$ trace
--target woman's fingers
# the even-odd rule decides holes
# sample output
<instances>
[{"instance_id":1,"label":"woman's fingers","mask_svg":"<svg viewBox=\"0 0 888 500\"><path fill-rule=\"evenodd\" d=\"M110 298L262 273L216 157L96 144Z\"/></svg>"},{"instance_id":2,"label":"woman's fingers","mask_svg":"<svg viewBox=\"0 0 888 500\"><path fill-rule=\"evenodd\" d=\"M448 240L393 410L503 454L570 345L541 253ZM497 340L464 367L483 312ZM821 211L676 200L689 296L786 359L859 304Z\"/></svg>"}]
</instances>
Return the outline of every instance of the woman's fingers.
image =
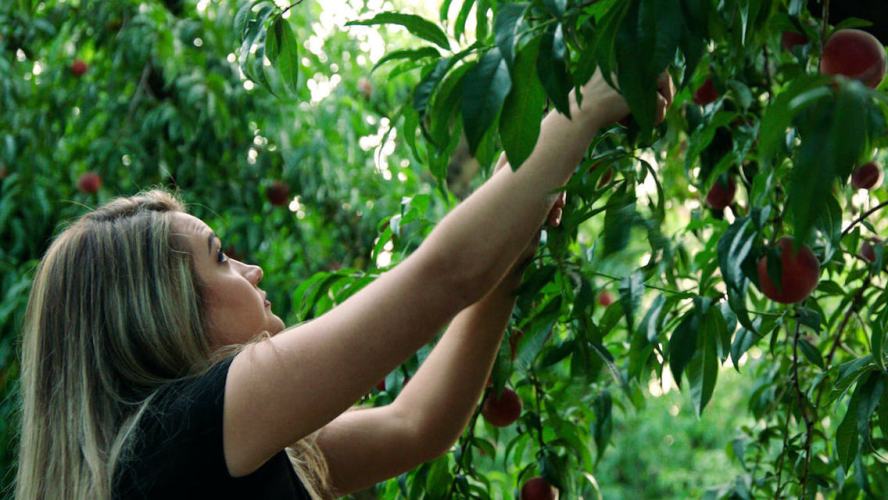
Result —
<instances>
[{"instance_id":1,"label":"woman's fingers","mask_svg":"<svg viewBox=\"0 0 888 500\"><path fill-rule=\"evenodd\" d=\"M551 226L556 226L560 225L561 218L566 201L566 192L562 191L557 198L547 217L547 223Z\"/></svg>"},{"instance_id":2,"label":"woman's fingers","mask_svg":"<svg viewBox=\"0 0 888 500\"><path fill-rule=\"evenodd\" d=\"M656 123L658 124L662 122L665 118L666 112L668 109L670 104L663 96L658 94L657 99L657 112Z\"/></svg>"},{"instance_id":3,"label":"woman's fingers","mask_svg":"<svg viewBox=\"0 0 888 500\"><path fill-rule=\"evenodd\" d=\"M668 107L672 105L675 93L675 88L674 83L668 71L664 71L658 78L658 93L666 99Z\"/></svg>"}]
</instances>

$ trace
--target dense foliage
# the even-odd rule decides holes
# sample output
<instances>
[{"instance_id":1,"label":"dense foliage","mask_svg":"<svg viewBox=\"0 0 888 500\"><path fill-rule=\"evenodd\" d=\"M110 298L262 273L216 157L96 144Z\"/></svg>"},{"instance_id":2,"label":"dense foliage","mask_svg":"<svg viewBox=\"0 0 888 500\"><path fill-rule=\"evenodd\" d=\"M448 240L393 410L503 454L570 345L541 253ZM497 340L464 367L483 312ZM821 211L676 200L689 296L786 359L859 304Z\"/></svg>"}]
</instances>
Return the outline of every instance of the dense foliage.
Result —
<instances>
[{"instance_id":1,"label":"dense foliage","mask_svg":"<svg viewBox=\"0 0 888 500\"><path fill-rule=\"evenodd\" d=\"M15 340L34 265L59 223L108 198L160 182L180 187L233 251L264 265L271 299L291 323L324 313L416 248L441 215L484 178L502 150L517 169L533 149L545 112L569 112L567 95L600 68L618 84L633 112L630 120L601 131L566 190L568 203L561 227L546 230L539 253L525 276L507 341L500 351L488 397L512 389L524 404L517 423L495 428L478 412L453 452L377 488L382 495L439 498L449 494L511 497L533 476L541 476L568 498L600 496L596 472L613 470L611 445L656 387L678 384L698 416L727 394L715 389L730 369L753 388L740 408L746 418L728 449L737 477L708 493L717 498L887 496L888 398L884 346L888 315L888 292L885 288L881 172L887 142L884 39L874 44L878 59L858 61L827 43L836 31L861 29L885 36L879 8L850 13L799 0L539 0L524 3L488 0L441 0L438 17L420 17L414 7L378 3L349 11L344 29L314 2L35 2L20 0L0 7L0 82L2 86L0 227L3 300L0 310L0 390L12 396L16 379ZM389 403L429 351L425 348L386 379L385 389L369 395L367 405ZM664 124L654 125L656 76L669 70L680 89ZM360 53L382 24L389 50L369 58ZM7 399L0 422L0 439L12 443L14 405ZM87 170L100 174L97 180L77 182ZM4 447L4 466L12 463L11 447ZM824 74L845 71L858 79ZM603 292L619 296L609 306ZM292 277L305 277L293 292ZM854 30L852 40L870 40Z\"/></svg>"}]
</instances>

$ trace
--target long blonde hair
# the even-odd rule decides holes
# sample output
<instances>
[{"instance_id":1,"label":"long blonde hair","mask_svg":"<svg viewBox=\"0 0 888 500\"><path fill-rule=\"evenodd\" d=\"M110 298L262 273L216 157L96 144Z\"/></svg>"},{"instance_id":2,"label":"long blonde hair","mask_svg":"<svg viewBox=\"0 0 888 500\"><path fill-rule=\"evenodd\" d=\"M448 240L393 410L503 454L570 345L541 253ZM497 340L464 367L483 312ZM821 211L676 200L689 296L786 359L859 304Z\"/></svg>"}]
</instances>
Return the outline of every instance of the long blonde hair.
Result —
<instances>
[{"instance_id":1,"label":"long blonde hair","mask_svg":"<svg viewBox=\"0 0 888 500\"><path fill-rule=\"evenodd\" d=\"M54 239L37 268L24 319L21 350L21 426L16 487L16 499L111 498L115 471L137 437L139 420L163 385L206 373L218 361L242 350L249 344L270 337L266 331L245 344L230 345L212 351L207 334L204 295L188 249L172 235L173 213L186 211L179 195L158 188L129 197L117 198L75 220ZM293 467L313 497L330 498L329 470L312 434L286 450Z\"/></svg>"}]
</instances>

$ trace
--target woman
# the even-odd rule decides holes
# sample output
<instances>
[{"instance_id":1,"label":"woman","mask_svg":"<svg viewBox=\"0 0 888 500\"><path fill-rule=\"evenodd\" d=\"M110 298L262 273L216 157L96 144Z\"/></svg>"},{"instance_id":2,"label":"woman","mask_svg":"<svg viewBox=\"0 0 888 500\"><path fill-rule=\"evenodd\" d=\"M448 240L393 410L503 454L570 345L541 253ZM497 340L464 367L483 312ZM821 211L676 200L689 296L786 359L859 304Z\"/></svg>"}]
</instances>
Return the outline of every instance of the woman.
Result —
<instances>
[{"instance_id":1,"label":"woman","mask_svg":"<svg viewBox=\"0 0 888 500\"><path fill-rule=\"evenodd\" d=\"M113 201L81 217L56 238L41 261L30 296L23 330L22 373L23 413L16 498L118 498L169 497L330 498L361 489L411 469L446 452L461 435L482 392L514 303L513 293L542 221L558 222L562 203L551 194L568 181L598 129L624 117L629 111L622 97L597 74L583 88L582 107L572 95L572 120L554 112L544 119L536 149L516 173L501 160L494 176L444 218L413 254L331 311L311 321L288 328L272 310L261 289L262 269L226 257L210 228L167 192L155 191ZM372 387L450 323L447 332L394 402L387 406L346 411ZM666 73L659 81L658 116L661 120L675 91Z\"/></svg>"}]
</instances>

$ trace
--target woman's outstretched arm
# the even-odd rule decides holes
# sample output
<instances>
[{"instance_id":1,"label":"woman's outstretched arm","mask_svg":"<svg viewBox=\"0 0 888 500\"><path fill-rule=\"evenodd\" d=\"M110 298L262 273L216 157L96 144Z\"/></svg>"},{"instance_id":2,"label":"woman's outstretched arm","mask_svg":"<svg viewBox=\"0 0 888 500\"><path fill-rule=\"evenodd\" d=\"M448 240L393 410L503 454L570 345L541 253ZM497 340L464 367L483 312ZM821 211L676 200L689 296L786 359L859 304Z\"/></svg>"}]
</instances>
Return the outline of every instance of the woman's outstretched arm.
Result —
<instances>
[{"instance_id":1,"label":"woman's outstretched arm","mask_svg":"<svg viewBox=\"0 0 888 500\"><path fill-rule=\"evenodd\" d=\"M443 219L417 251L341 304L320 317L277 334L269 340L250 345L234 358L228 373L224 405L224 452L229 472L240 477L254 471L274 454L332 421L350 407L380 379L424 345L462 309L482 298L499 282L538 229L555 199L551 192L568 180L599 126L621 119L628 111L624 99L597 76L585 88L582 109L574 101L572 120L552 113L545 120L536 149L517 173L504 168Z\"/></svg>"}]
</instances>

